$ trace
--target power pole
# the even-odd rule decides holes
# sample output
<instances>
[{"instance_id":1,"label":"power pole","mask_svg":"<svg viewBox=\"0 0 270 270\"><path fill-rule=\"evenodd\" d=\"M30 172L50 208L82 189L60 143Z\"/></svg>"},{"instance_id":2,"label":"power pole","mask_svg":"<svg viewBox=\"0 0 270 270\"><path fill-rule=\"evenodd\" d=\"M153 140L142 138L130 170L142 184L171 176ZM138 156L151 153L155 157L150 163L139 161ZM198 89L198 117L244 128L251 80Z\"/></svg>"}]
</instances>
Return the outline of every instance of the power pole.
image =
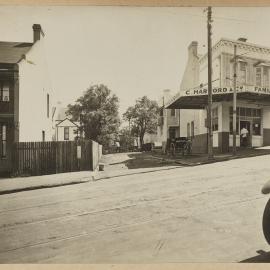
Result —
<instances>
[{"instance_id":1,"label":"power pole","mask_svg":"<svg viewBox=\"0 0 270 270\"><path fill-rule=\"evenodd\" d=\"M212 33L211 31L212 27L211 23L212 21L212 11L211 7L208 7L207 11L207 30L208 50L208 106L207 111L208 137L208 159L213 159L213 141L212 122L212 41L211 37Z\"/></svg>"},{"instance_id":2,"label":"power pole","mask_svg":"<svg viewBox=\"0 0 270 270\"><path fill-rule=\"evenodd\" d=\"M236 71L237 73L237 69L236 52L237 46L235 43L234 48L234 57L233 61L234 61L233 67L234 71L233 80L233 115L233 155L236 155L236 125L237 109L236 105L237 100L236 83L237 76Z\"/></svg>"}]
</instances>

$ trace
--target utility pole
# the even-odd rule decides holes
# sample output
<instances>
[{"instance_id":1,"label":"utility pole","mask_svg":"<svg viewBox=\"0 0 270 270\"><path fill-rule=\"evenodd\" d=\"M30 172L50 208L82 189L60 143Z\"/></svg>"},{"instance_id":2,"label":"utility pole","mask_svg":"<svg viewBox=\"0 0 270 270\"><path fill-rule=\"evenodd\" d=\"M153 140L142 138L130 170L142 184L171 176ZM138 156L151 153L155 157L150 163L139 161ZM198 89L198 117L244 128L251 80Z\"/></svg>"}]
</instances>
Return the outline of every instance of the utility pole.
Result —
<instances>
[{"instance_id":1,"label":"utility pole","mask_svg":"<svg viewBox=\"0 0 270 270\"><path fill-rule=\"evenodd\" d=\"M233 78L233 155L236 155L236 123L237 111L236 102L237 98L236 85L237 73L236 75L237 69L237 65L236 52L237 46L235 43L234 48L234 52L233 67L234 71Z\"/></svg>"},{"instance_id":2,"label":"utility pole","mask_svg":"<svg viewBox=\"0 0 270 270\"><path fill-rule=\"evenodd\" d=\"M207 30L208 50L208 99L207 116L208 136L208 159L213 159L213 141L212 122L212 41L211 37L212 33L211 31L212 27L211 23L212 21L212 11L211 7L208 7L207 12Z\"/></svg>"}]
</instances>

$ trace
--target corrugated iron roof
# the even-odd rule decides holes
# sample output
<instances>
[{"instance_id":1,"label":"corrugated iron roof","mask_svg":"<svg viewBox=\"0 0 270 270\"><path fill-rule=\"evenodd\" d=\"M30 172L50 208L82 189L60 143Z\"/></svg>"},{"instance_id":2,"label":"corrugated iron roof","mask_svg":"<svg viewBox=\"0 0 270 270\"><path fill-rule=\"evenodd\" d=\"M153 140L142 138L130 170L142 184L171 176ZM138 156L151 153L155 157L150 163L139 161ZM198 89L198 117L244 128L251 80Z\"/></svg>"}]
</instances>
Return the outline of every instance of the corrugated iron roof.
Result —
<instances>
[{"instance_id":1,"label":"corrugated iron roof","mask_svg":"<svg viewBox=\"0 0 270 270\"><path fill-rule=\"evenodd\" d=\"M9 63L13 64L19 62L22 58L31 48L33 44L34 43L16 42L6 42L0 41L0 63Z\"/></svg>"}]
</instances>

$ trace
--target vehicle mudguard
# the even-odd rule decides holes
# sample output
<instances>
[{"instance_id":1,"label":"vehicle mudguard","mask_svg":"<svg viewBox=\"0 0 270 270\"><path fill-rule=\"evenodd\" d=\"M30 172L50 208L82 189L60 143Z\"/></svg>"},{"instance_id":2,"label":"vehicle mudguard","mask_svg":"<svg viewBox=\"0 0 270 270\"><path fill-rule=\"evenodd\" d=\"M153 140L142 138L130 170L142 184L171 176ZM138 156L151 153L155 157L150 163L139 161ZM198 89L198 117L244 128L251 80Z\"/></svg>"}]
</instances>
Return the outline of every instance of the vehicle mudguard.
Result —
<instances>
[{"instance_id":1,"label":"vehicle mudguard","mask_svg":"<svg viewBox=\"0 0 270 270\"><path fill-rule=\"evenodd\" d=\"M265 183L261 191L263 194L269 194L270 192L270 179L269 181Z\"/></svg>"}]
</instances>

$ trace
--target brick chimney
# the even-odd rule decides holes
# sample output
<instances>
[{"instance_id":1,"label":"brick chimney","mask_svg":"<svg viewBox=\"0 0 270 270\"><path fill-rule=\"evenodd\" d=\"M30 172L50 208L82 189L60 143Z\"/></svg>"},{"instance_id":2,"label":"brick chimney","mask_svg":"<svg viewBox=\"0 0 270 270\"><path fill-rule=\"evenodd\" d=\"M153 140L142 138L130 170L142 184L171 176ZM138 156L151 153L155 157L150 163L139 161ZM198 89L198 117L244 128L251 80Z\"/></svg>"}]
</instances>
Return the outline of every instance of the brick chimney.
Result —
<instances>
[{"instance_id":1,"label":"brick chimney","mask_svg":"<svg viewBox=\"0 0 270 270\"><path fill-rule=\"evenodd\" d=\"M198 56L197 55L198 51L197 53L198 47L198 42L196 41L192 41L188 48L188 51L190 55Z\"/></svg>"},{"instance_id":2,"label":"brick chimney","mask_svg":"<svg viewBox=\"0 0 270 270\"><path fill-rule=\"evenodd\" d=\"M33 24L32 29L33 27L33 41L34 43L39 40L40 40L42 34L43 38L45 34L44 33L42 29L40 24Z\"/></svg>"}]
</instances>

